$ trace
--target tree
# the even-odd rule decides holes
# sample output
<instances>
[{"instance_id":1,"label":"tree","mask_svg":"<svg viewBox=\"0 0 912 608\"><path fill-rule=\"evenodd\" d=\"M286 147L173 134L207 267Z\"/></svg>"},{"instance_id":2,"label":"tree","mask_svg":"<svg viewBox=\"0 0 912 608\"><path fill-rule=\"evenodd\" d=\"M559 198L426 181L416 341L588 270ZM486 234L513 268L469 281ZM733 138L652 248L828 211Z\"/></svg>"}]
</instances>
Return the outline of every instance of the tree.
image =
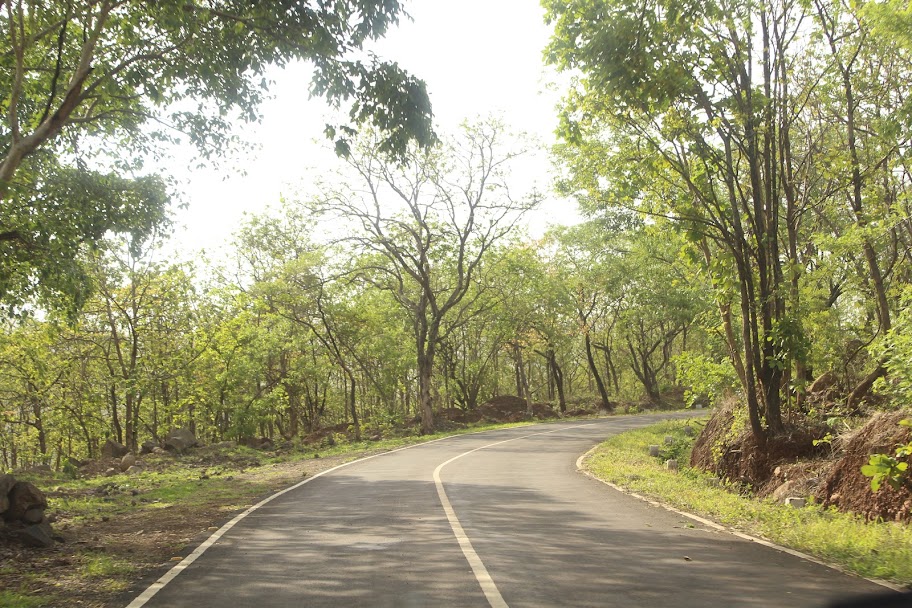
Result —
<instances>
[{"instance_id":1,"label":"tree","mask_svg":"<svg viewBox=\"0 0 912 608\"><path fill-rule=\"evenodd\" d=\"M509 163L523 152L500 150L506 144L504 127L496 122L466 127L462 138L427 152L413 147L404 165L393 164L370 139L354 150L348 162L361 184L337 191L318 202L319 211L354 223L357 233L343 240L367 255L358 275L367 283L392 294L411 322L417 365L422 432L429 433L434 429L432 403L432 377L439 344L475 310L474 303L483 291L472 287L480 278L482 263L495 243L508 235L524 212L538 204L539 196L534 193L519 199L513 197L507 180Z\"/></svg>"},{"instance_id":2,"label":"tree","mask_svg":"<svg viewBox=\"0 0 912 608\"><path fill-rule=\"evenodd\" d=\"M785 272L794 262L779 236L783 220L793 229L796 185L795 163L789 141L794 99L787 80L794 50L801 39L802 5L790 2L725 0L713 3L554 0L546 3L556 30L548 51L551 61L566 69L580 69L585 75L564 110L565 133L571 145L607 152L614 158L612 177L616 203L672 218L684 225L695 241L705 237L723 247L735 267L742 320L740 342L745 369L744 380L751 429L758 438L783 431L781 404L785 362L796 339L785 295ZM580 173L595 198L604 190L596 169ZM611 129L610 141L605 142L604 129ZM786 229L788 240L796 234Z\"/></svg>"},{"instance_id":3,"label":"tree","mask_svg":"<svg viewBox=\"0 0 912 608\"><path fill-rule=\"evenodd\" d=\"M165 198L160 180L146 177L130 181L122 177L141 168L143 159L161 140L188 141L209 159L231 142L234 121L257 121L257 109L269 86L264 74L267 67L305 59L315 66L311 92L348 109L348 123L326 127L340 152L345 152L356 125L371 124L384 134L377 143L384 152L401 153L412 139L427 147L433 140L430 106L423 82L402 71L395 63L357 57L365 43L380 37L405 14L399 1L334 0L315 4L301 0L240 1L126 0L57 1L7 0L0 2L0 109L0 300L7 306L20 304L36 293L74 298L78 307L85 294L83 275L72 263L82 244L97 244L107 231L145 234L163 219Z\"/></svg>"}]
</instances>

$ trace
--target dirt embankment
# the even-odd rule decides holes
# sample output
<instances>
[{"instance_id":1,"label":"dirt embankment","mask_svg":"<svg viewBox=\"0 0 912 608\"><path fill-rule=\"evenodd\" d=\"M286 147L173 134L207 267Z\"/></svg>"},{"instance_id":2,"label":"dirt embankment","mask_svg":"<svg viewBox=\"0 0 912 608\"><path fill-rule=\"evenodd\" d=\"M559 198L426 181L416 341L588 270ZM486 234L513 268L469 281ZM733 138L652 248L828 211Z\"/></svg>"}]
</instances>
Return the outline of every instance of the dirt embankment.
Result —
<instances>
[{"instance_id":1,"label":"dirt embankment","mask_svg":"<svg viewBox=\"0 0 912 608\"><path fill-rule=\"evenodd\" d=\"M737 420L733 407L729 405L716 410L695 443L691 458L691 465L711 472L721 478L740 483L748 491L759 497L780 500L793 496L813 499L823 505L857 513L867 518L912 522L912 483L908 479L898 490L884 483L878 492L871 492L871 479L861 474L861 467L867 464L872 454L893 454L897 445L909 441L909 429L898 424L901 419L912 417L912 411L876 414L855 431L833 438L827 426L813 422L787 425L785 433L767 438L764 446Z\"/></svg>"}]
</instances>

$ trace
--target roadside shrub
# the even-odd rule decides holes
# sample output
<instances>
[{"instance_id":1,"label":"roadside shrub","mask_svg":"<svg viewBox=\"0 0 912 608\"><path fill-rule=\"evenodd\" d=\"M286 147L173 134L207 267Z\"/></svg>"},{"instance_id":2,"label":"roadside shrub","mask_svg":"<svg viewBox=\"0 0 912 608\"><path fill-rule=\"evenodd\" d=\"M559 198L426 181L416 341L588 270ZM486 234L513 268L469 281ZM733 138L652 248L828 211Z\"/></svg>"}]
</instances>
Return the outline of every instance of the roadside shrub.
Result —
<instances>
[{"instance_id":1,"label":"roadside shrub","mask_svg":"<svg viewBox=\"0 0 912 608\"><path fill-rule=\"evenodd\" d=\"M689 408L699 403L711 406L717 406L725 394L735 389L738 385L739 381L732 365L726 360L717 362L705 355L689 352L683 352L674 359L679 382L685 387L685 402Z\"/></svg>"}]
</instances>

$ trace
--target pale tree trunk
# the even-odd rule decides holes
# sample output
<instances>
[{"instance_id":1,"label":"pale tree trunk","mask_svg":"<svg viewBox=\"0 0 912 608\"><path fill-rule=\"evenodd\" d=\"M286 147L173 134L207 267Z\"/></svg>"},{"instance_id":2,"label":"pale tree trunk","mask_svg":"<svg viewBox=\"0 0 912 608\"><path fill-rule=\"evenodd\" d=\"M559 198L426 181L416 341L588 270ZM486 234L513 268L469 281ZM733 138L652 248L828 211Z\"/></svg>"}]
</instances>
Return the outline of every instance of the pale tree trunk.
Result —
<instances>
[{"instance_id":1,"label":"pale tree trunk","mask_svg":"<svg viewBox=\"0 0 912 608\"><path fill-rule=\"evenodd\" d=\"M526 416L531 419L534 413L531 394L529 387L527 376L525 372L521 346L517 342L513 342L512 347L517 374L517 376L521 390L521 396L526 400Z\"/></svg>"}]
</instances>

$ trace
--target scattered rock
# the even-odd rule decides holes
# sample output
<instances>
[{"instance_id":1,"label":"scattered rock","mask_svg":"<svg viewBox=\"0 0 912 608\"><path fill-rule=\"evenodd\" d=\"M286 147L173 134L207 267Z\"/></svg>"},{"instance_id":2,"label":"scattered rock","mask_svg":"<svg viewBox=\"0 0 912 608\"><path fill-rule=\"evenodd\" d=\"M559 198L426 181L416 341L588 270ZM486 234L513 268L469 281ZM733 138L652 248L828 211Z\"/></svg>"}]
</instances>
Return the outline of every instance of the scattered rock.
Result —
<instances>
[{"instance_id":1,"label":"scattered rock","mask_svg":"<svg viewBox=\"0 0 912 608\"><path fill-rule=\"evenodd\" d=\"M192 432L187 429L172 429L166 436L163 442L164 447L166 450L179 452L198 445L198 441Z\"/></svg>"},{"instance_id":2,"label":"scattered rock","mask_svg":"<svg viewBox=\"0 0 912 608\"><path fill-rule=\"evenodd\" d=\"M649 445L648 448L648 452L650 456L654 457L658 457L659 455L659 446L657 445Z\"/></svg>"},{"instance_id":3,"label":"scattered rock","mask_svg":"<svg viewBox=\"0 0 912 608\"><path fill-rule=\"evenodd\" d=\"M696 431L693 427L688 425L683 428L683 431L686 437L692 437L696 435Z\"/></svg>"},{"instance_id":4,"label":"scattered rock","mask_svg":"<svg viewBox=\"0 0 912 608\"><path fill-rule=\"evenodd\" d=\"M0 476L0 514L5 513L9 507L9 501L8 494L15 484L16 481L12 474L4 474Z\"/></svg>"},{"instance_id":5,"label":"scattered rock","mask_svg":"<svg viewBox=\"0 0 912 608\"><path fill-rule=\"evenodd\" d=\"M112 458L121 458L127 454L129 450L123 445L117 442L112 439L108 439L103 446L101 450L101 454L103 458L111 459Z\"/></svg>"},{"instance_id":6,"label":"scattered rock","mask_svg":"<svg viewBox=\"0 0 912 608\"><path fill-rule=\"evenodd\" d=\"M158 447L156 443L152 441L146 441L141 444L140 454L143 455L153 453L154 449Z\"/></svg>"},{"instance_id":7,"label":"scattered rock","mask_svg":"<svg viewBox=\"0 0 912 608\"><path fill-rule=\"evenodd\" d=\"M45 518L44 509L37 507L27 510L23 515L21 519L25 522L31 524L38 524L42 522Z\"/></svg>"},{"instance_id":8,"label":"scattered rock","mask_svg":"<svg viewBox=\"0 0 912 608\"><path fill-rule=\"evenodd\" d=\"M664 439L664 444L669 446L674 444L675 442L675 438L670 435L666 435Z\"/></svg>"},{"instance_id":9,"label":"scattered rock","mask_svg":"<svg viewBox=\"0 0 912 608\"><path fill-rule=\"evenodd\" d=\"M152 453L157 455L161 455L166 453L166 450L161 447L157 446L152 449Z\"/></svg>"},{"instance_id":10,"label":"scattered rock","mask_svg":"<svg viewBox=\"0 0 912 608\"><path fill-rule=\"evenodd\" d=\"M116 469L112 468L108 468L105 472L105 477L110 477L115 475L119 472Z\"/></svg>"},{"instance_id":11,"label":"scattered rock","mask_svg":"<svg viewBox=\"0 0 912 608\"><path fill-rule=\"evenodd\" d=\"M39 523L39 524L28 526L18 531L16 535L19 540L24 544L31 547L42 548L49 548L54 546L54 534L49 524L45 523Z\"/></svg>"},{"instance_id":12,"label":"scattered rock","mask_svg":"<svg viewBox=\"0 0 912 608\"><path fill-rule=\"evenodd\" d=\"M775 477L779 477L782 476L782 468L781 466L777 466L774 470L774 472L773 473Z\"/></svg>"},{"instance_id":13,"label":"scattered rock","mask_svg":"<svg viewBox=\"0 0 912 608\"><path fill-rule=\"evenodd\" d=\"M35 486L29 482L17 481L9 493L9 508L4 512L3 517L8 521L21 520L27 511L34 508L40 508L42 511L47 508L47 500L44 494Z\"/></svg>"},{"instance_id":14,"label":"scattered rock","mask_svg":"<svg viewBox=\"0 0 912 608\"><path fill-rule=\"evenodd\" d=\"M121 471L126 471L132 467L136 462L136 457L132 452L128 452L122 459L119 466Z\"/></svg>"},{"instance_id":15,"label":"scattered rock","mask_svg":"<svg viewBox=\"0 0 912 608\"><path fill-rule=\"evenodd\" d=\"M795 489L796 483L793 481L787 481L775 489L771 495L772 499L777 502L782 502L795 493Z\"/></svg>"},{"instance_id":16,"label":"scattered rock","mask_svg":"<svg viewBox=\"0 0 912 608\"><path fill-rule=\"evenodd\" d=\"M671 471L678 471L678 461L674 459L670 459L665 461L665 468Z\"/></svg>"},{"instance_id":17,"label":"scattered rock","mask_svg":"<svg viewBox=\"0 0 912 608\"><path fill-rule=\"evenodd\" d=\"M785 504L792 507L797 508L802 508L806 506L806 499L798 497L789 497L785 499Z\"/></svg>"}]
</instances>

